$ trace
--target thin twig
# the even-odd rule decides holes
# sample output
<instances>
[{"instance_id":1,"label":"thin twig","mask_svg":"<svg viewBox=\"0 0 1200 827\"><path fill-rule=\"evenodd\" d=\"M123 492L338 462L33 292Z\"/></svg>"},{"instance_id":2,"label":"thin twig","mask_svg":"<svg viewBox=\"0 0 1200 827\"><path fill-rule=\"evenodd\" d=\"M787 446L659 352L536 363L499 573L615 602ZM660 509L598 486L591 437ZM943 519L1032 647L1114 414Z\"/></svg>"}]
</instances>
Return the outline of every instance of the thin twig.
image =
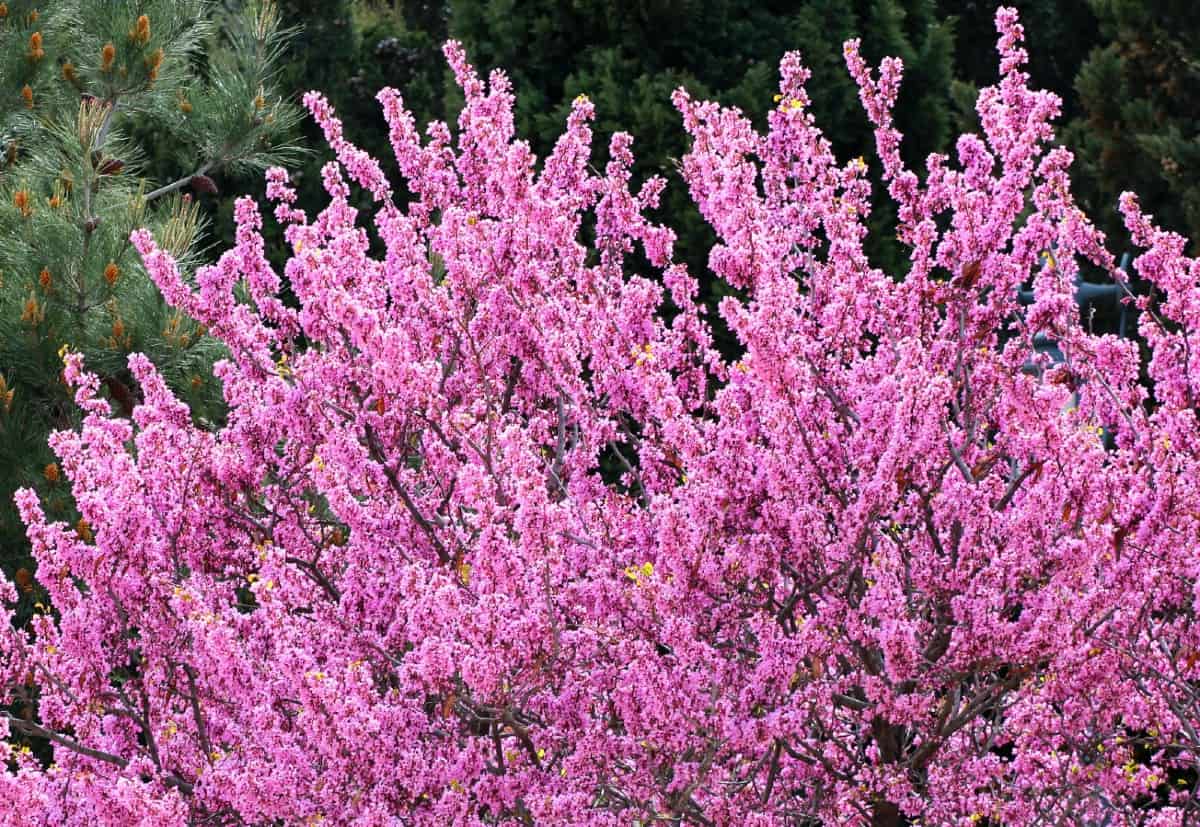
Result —
<instances>
[{"instance_id":1,"label":"thin twig","mask_svg":"<svg viewBox=\"0 0 1200 827\"><path fill-rule=\"evenodd\" d=\"M194 177L205 175L214 168L214 162L209 161L203 164L192 173L168 184L162 186L146 194L143 198L143 202L149 202L170 193L180 189L189 184Z\"/></svg>"}]
</instances>

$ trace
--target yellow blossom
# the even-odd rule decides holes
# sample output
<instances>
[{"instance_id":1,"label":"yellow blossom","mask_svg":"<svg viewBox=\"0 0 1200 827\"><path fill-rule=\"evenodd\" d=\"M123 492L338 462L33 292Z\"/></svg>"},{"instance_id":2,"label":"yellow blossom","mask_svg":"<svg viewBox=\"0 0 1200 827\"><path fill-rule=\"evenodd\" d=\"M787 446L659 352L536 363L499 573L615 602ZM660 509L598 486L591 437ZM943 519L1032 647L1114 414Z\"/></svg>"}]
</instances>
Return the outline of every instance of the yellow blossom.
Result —
<instances>
[{"instance_id":1,"label":"yellow blossom","mask_svg":"<svg viewBox=\"0 0 1200 827\"><path fill-rule=\"evenodd\" d=\"M653 563L646 562L639 566L632 565L625 568L624 573L627 578L641 585L643 580L652 577L654 573Z\"/></svg>"}]
</instances>

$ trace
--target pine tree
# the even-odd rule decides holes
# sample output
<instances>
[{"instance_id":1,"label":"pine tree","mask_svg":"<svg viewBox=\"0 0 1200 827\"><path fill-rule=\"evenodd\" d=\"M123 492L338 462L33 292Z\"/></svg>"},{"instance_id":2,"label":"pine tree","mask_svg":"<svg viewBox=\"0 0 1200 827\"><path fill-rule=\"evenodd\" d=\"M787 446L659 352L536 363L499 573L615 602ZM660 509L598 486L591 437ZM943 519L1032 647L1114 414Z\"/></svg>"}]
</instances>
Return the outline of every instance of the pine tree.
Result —
<instances>
[{"instance_id":1,"label":"pine tree","mask_svg":"<svg viewBox=\"0 0 1200 827\"><path fill-rule=\"evenodd\" d=\"M1078 73L1075 83L1084 113L1072 123L1066 138L1076 150L1077 189L1096 220L1124 248L1127 234L1116 211L1117 196L1124 190L1137 190L1144 206L1162 226L1193 238L1200 237L1200 127L1196 114L1200 106L1200 22L1194 3L1177 0L1090 0L1100 24L1104 44L1094 49Z\"/></svg>"},{"instance_id":2,"label":"pine tree","mask_svg":"<svg viewBox=\"0 0 1200 827\"><path fill-rule=\"evenodd\" d=\"M190 267L200 262L205 216L198 199L215 191L220 173L242 173L296 158L291 140L299 109L281 100L274 74L286 39L272 4L253 2L224 16L203 0L63 0L51 3L0 1L0 321L0 560L8 575L28 566L26 544L11 498L16 487L34 485L60 519L77 519L63 474L46 443L51 431L72 426L77 415L61 376L64 353L78 350L97 373L118 410L130 412L137 399L125 362L130 351L146 352L199 417L214 421L221 417L220 389L210 369L221 350L199 325L168 307L144 272L128 241L131 230L146 225ZM28 568L17 577L27 595L34 589ZM76 530L86 536L90 527L80 520Z\"/></svg>"}]
</instances>

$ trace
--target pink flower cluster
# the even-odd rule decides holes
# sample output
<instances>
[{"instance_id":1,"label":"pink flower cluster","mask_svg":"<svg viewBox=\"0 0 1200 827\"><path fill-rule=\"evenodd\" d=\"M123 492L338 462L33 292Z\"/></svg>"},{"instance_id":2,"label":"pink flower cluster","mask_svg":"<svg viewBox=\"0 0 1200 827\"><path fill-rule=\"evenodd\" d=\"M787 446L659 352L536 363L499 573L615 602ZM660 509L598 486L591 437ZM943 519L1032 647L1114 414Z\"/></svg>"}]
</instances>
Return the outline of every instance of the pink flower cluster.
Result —
<instances>
[{"instance_id":1,"label":"pink flower cluster","mask_svg":"<svg viewBox=\"0 0 1200 827\"><path fill-rule=\"evenodd\" d=\"M870 120L913 269L899 281L873 267L862 249L871 202L865 161L838 162L807 109L806 69L788 54L766 136L738 112L675 94L693 149L682 162L689 191L719 237L709 266L742 294L719 307L745 352L732 364L715 352L694 276L672 260L673 232L647 218L665 184L657 178L631 189L632 138L615 135L603 174L591 167L593 104L578 98L554 152L540 164L514 133L511 85L499 71L483 82L454 42L445 51L466 99L456 133L436 122L421 139L396 90L379 93L408 197L401 209L378 163L348 141L324 97L305 98L337 157L323 170L330 205L310 221L280 169L268 173L268 194L294 251L284 275L297 301L285 304L264 251L257 205L239 200L236 246L190 280L144 230L132 239L167 300L205 324L229 349L218 368L230 413L220 430L198 428L144 356L130 358L144 398L130 420L113 415L78 355L66 353L64 375L86 416L81 430L52 437L87 525L48 524L33 492L18 497L53 610L0 635L0 702L36 698L35 714L0 713L0 823L7 825L428 825L1181 824L1195 811L1200 719L1200 428L1195 415L1200 372L1189 334L1200 327L1200 267L1127 196L1120 206L1142 253L1135 266L1162 298L1139 315L1148 363L1131 343L1081 326L1072 292L1081 265L1122 276L1070 191L1068 150L1051 146L1058 99L1029 89L1016 12L999 10L1001 81L978 98L982 135L962 135L951 156L932 155L921 175L905 167L890 114L902 77L898 59L870 69L851 40L844 53ZM49 738L55 763L46 768L15 743ZM630 276L624 262L640 248L662 281ZM373 196L374 214L360 215L348 199L354 184ZM1037 335L1058 343L1062 363L1034 355ZM1035 303L1021 307L1017 290L1032 280Z\"/></svg>"}]
</instances>

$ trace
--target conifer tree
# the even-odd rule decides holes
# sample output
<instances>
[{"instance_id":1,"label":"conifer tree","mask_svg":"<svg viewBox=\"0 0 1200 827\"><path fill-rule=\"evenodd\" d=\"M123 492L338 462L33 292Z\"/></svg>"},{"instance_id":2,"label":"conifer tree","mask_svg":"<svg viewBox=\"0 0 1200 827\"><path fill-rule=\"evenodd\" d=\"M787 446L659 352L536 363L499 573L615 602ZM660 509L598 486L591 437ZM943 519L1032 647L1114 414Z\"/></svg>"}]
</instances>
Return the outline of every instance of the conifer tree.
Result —
<instances>
[{"instance_id":1,"label":"conifer tree","mask_svg":"<svg viewBox=\"0 0 1200 827\"><path fill-rule=\"evenodd\" d=\"M200 260L205 216L198 197L216 191L220 174L246 172L296 158L291 139L299 109L282 100L274 77L286 36L272 4L252 2L228 12L201 0L60 0L47 2L0 1L0 562L31 601L37 596L12 496L17 487L35 485L57 517L71 521L82 537L91 529L77 515L46 439L52 431L72 426L78 417L61 375L64 353L79 351L96 367L117 410L132 411L138 396L125 364L129 352L146 352L199 419L219 420L222 401L210 368L220 349L198 324L166 305L127 240L132 229L149 225L189 265Z\"/></svg>"},{"instance_id":2,"label":"conifer tree","mask_svg":"<svg viewBox=\"0 0 1200 827\"><path fill-rule=\"evenodd\" d=\"M1094 49L1079 71L1075 84L1083 112L1071 125L1065 139L1078 149L1076 165L1080 197L1119 246L1126 246L1128 236L1114 208L1120 191L1138 189L1145 207L1165 227L1193 238L1200 237L1200 123L1195 115L1200 106L1200 23L1194 3L1176 0L1090 0L1100 24L1104 44Z\"/></svg>"}]
</instances>

